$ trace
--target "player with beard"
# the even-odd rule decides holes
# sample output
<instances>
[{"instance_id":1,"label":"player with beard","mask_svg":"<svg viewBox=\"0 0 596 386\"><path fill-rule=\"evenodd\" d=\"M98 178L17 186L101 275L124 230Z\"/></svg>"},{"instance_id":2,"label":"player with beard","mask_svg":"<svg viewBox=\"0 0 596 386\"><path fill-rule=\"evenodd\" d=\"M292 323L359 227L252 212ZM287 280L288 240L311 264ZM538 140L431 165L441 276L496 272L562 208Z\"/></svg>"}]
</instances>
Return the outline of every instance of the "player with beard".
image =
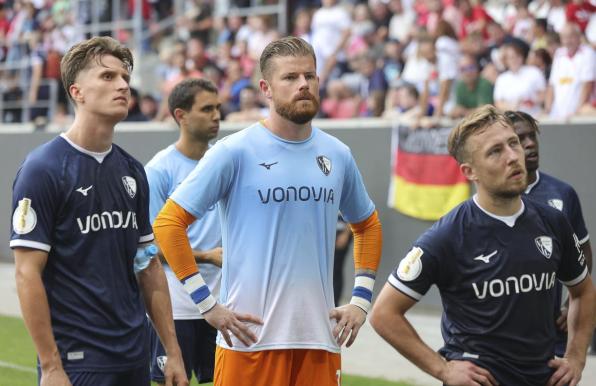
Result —
<instances>
[{"instance_id":1,"label":"player with beard","mask_svg":"<svg viewBox=\"0 0 596 386\"><path fill-rule=\"evenodd\" d=\"M312 126L311 122L319 107L319 82L316 72L316 60L312 47L301 38L289 37L269 43L260 59L260 89L269 101L270 117L220 141L207 152L196 168L172 194L154 223L155 234L170 266L208 322L218 330L214 385L264 385L335 386L341 381L340 346L353 343L371 305L373 287L381 251L381 226L373 203L367 193L350 149L335 138ZM219 304L215 301L197 269L186 234L186 228L218 203L222 226L223 266ZM335 308L333 294L333 263L337 216L339 211L354 231L355 284L351 303Z\"/></svg>"},{"instance_id":2,"label":"player with beard","mask_svg":"<svg viewBox=\"0 0 596 386\"><path fill-rule=\"evenodd\" d=\"M528 114L520 111L506 111L505 115L511 122L524 150L526 167L528 174L528 186L525 191L527 196L537 201L551 206L559 210L566 215L578 239L585 257L590 273L592 270L592 251L588 232L586 228L578 195L572 186L550 175L538 171L539 165L539 150L538 135L540 131L536 120ZM555 306L555 317L557 321L558 330L555 354L560 357L564 357L567 340L567 321L568 307L567 302L562 302L562 285L557 281L558 293L557 302ZM592 351L596 350L596 344L593 340Z\"/></svg>"},{"instance_id":3,"label":"player with beard","mask_svg":"<svg viewBox=\"0 0 596 386\"><path fill-rule=\"evenodd\" d=\"M477 194L451 211L418 238L411 250L391 275L376 301L370 321L377 332L403 355L423 370L450 386L467 385L530 385L534 386L575 385L579 382L586 358L586 353L593 326L595 294L584 256L571 227L562 212L522 196L526 186L523 148L509 121L493 107L487 105L471 114L452 130L448 142L449 153L459 162L462 173L477 186ZM432 284L437 285L443 303L442 332L445 343L437 354L422 341L404 315L426 293ZM568 324L570 338L565 358L554 359L556 324L552 316L557 294L555 282L558 278L568 287L570 295Z\"/></svg>"}]
</instances>

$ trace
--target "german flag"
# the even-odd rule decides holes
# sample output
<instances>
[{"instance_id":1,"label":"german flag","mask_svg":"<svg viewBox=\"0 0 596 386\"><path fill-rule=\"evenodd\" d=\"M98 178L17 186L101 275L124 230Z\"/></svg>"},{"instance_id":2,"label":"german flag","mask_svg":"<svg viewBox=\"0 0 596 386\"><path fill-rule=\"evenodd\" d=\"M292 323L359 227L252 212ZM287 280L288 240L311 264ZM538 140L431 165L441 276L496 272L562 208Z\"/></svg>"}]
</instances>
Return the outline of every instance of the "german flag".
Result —
<instances>
[{"instance_id":1,"label":"german flag","mask_svg":"<svg viewBox=\"0 0 596 386\"><path fill-rule=\"evenodd\" d=\"M389 206L406 215L423 220L437 220L457 205L467 199L470 195L470 187L469 183L460 171L457 163L447 152L447 139L451 128L438 128L411 130L408 126L401 125L393 129L392 138L392 173L388 200Z\"/></svg>"}]
</instances>

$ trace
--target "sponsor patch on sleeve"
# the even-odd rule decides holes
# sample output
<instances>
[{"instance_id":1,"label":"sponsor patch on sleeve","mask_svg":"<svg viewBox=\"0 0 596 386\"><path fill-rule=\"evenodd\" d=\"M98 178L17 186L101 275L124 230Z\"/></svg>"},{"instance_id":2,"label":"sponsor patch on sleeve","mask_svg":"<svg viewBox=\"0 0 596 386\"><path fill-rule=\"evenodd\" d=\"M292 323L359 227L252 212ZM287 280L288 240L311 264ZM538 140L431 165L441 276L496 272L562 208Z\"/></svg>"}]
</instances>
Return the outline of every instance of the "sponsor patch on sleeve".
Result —
<instances>
[{"instance_id":1,"label":"sponsor patch on sleeve","mask_svg":"<svg viewBox=\"0 0 596 386\"><path fill-rule=\"evenodd\" d=\"M36 213L32 207L30 198L24 198L19 201L18 205L14 212L12 220L13 228L14 232L18 234L26 234L30 232L35 228L37 221Z\"/></svg>"},{"instance_id":2,"label":"sponsor patch on sleeve","mask_svg":"<svg viewBox=\"0 0 596 386\"><path fill-rule=\"evenodd\" d=\"M406 256L400 263L398 267L397 272L399 279L406 281L411 281L417 278L420 274L422 270L422 265L421 258L424 253L422 249L418 247L414 247Z\"/></svg>"}]
</instances>

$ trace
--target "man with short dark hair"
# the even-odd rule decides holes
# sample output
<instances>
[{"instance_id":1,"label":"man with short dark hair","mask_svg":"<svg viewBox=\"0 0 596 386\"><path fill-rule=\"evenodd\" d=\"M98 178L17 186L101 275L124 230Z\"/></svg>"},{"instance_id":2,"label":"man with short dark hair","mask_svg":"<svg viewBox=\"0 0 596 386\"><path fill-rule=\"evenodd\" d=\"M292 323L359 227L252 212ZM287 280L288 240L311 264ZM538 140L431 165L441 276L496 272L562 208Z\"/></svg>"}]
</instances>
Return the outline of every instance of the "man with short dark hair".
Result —
<instances>
[{"instance_id":1,"label":"man with short dark hair","mask_svg":"<svg viewBox=\"0 0 596 386\"><path fill-rule=\"evenodd\" d=\"M391 275L376 301L371 318L372 327L404 356L423 370L450 386L469 385L524 385L531 386L578 385L585 364L586 353L594 322L595 292L582 250L565 216L557 210L521 196L527 185L523 150L518 137L506 117L492 106L488 105L478 109L462 120L451 132L448 142L449 153L460 163L460 170L477 187L477 194L451 211L418 238L410 251ZM438 287L443 304L442 332L445 343L437 354L423 342L405 317L406 313L434 284ZM554 358L556 327L553 312L557 294L555 280L561 280L569 289L569 344L564 358Z\"/></svg>"},{"instance_id":2,"label":"man with short dark hair","mask_svg":"<svg viewBox=\"0 0 596 386\"><path fill-rule=\"evenodd\" d=\"M270 43L263 51L260 61L261 74L260 89L269 102L270 117L221 140L208 151L197 167L169 198L153 225L161 248L171 267L207 321L219 330L216 355L215 386L254 385L336 386L341 381L340 347L346 342L351 345L364 321L371 303L374 280L381 253L381 228L374 205L368 196L350 150L337 139L312 126L311 122L319 107L319 87L313 48L301 38L288 37ZM196 266L186 235L186 228L216 203L219 207L222 223L223 264L222 285L219 302L212 296ZM356 282L351 303L337 308L334 304L332 274L337 216L340 210L344 219L351 224L355 237L355 254Z\"/></svg>"},{"instance_id":3,"label":"man with short dark hair","mask_svg":"<svg viewBox=\"0 0 596 386\"><path fill-rule=\"evenodd\" d=\"M585 225L579 198L575 190L568 184L550 175L538 171L539 165L539 149L538 136L540 132L537 121L530 115L521 111L506 111L505 115L511 122L524 150L526 167L528 174L528 186L524 192L527 196L543 204L548 205L564 213L573 229L584 254L589 271L592 272L592 251L588 232ZM567 340L567 323L568 307L567 302L562 302L562 285L557 281L558 294L555 309L555 317L557 321L557 343L555 349L555 354L560 357L564 357Z\"/></svg>"},{"instance_id":4,"label":"man with short dark hair","mask_svg":"<svg viewBox=\"0 0 596 386\"><path fill-rule=\"evenodd\" d=\"M40 385L149 386L146 313L148 313L166 348L169 360L165 370L167 384L188 385L175 335L167 284L159 260L153 258L156 249L148 216L149 201L146 177L141 164L112 142L115 125L127 116L130 96L129 80L133 65L132 53L125 47L110 37L96 37L74 45L62 59L61 70L64 86L75 107L75 118L71 127L64 133L31 152L19 169L13 187L13 209L11 245L15 254L17 288L23 316L36 348L39 362Z\"/></svg>"},{"instance_id":5,"label":"man with short dark hair","mask_svg":"<svg viewBox=\"0 0 596 386\"><path fill-rule=\"evenodd\" d=\"M145 168L149 185L150 204L149 208L151 222L153 221L170 195L197 165L209 147L209 142L218 135L220 116L220 104L216 87L208 80L193 78L182 81L174 87L168 99L169 111L181 130L177 142L158 152L147 164ZM213 381L216 330L207 323L168 265L164 265L172 303L172 309L178 341L181 349L187 376L190 381L193 372L200 383ZM221 275L221 234L217 208L213 206L202 218L191 225L187 231L195 259L211 292L218 298ZM165 350L154 330L151 330L152 350L152 361L151 366L152 380L161 384L165 382L162 365L166 356Z\"/></svg>"}]
</instances>

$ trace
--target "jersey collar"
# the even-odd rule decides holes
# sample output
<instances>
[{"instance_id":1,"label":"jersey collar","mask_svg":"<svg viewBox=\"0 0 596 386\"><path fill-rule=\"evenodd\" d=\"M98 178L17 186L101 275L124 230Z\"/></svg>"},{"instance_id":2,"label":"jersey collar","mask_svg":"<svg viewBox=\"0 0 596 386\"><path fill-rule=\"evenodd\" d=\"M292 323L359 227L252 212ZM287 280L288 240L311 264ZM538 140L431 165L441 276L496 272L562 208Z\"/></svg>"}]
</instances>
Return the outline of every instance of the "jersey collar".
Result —
<instances>
[{"instance_id":1,"label":"jersey collar","mask_svg":"<svg viewBox=\"0 0 596 386\"><path fill-rule=\"evenodd\" d=\"M536 172L536 179L533 183L528 185L525 191L525 194L529 194L534 187L539 183L540 178L540 174L538 170Z\"/></svg>"}]
</instances>

